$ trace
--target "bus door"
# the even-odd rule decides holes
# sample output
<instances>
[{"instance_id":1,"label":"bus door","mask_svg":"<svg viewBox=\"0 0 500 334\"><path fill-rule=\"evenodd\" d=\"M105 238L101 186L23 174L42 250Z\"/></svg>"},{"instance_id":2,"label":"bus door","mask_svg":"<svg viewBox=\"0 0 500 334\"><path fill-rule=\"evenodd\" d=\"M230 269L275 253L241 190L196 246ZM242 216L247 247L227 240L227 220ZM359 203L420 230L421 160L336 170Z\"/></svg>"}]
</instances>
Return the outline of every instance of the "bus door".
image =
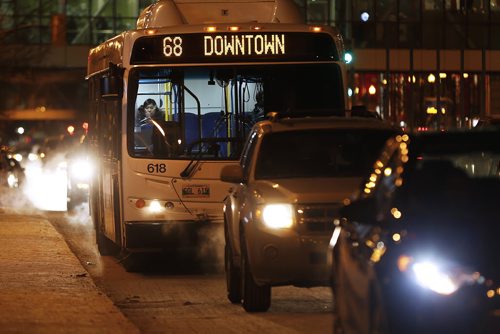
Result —
<instances>
[{"instance_id":1,"label":"bus door","mask_svg":"<svg viewBox=\"0 0 500 334\"><path fill-rule=\"evenodd\" d=\"M120 94L106 94L108 89L104 89L96 111L97 115L95 120L96 128L95 130L98 144L97 153L100 157L99 176L100 179L98 192L100 200L98 202L96 228L108 238L121 246L121 217L119 179L121 176L121 140L122 136L121 125L121 101ZM111 79L120 82L121 78L119 76Z\"/></svg>"}]
</instances>

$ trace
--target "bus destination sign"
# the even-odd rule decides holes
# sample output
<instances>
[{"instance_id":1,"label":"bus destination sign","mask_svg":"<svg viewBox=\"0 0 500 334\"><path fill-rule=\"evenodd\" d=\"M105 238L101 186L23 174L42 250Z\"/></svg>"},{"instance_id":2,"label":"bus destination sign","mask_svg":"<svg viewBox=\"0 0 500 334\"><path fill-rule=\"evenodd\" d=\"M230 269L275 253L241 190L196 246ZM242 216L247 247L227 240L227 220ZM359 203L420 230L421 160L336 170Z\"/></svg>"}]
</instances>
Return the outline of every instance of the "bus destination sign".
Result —
<instances>
[{"instance_id":1,"label":"bus destination sign","mask_svg":"<svg viewBox=\"0 0 500 334\"><path fill-rule=\"evenodd\" d=\"M234 62L249 61L271 61L275 60L286 61L338 61L339 57L334 41L328 34L322 33L286 32L288 33L280 32L276 33L253 33L187 34L148 36L139 38L134 45L131 57L131 64L180 63Z\"/></svg>"},{"instance_id":2,"label":"bus destination sign","mask_svg":"<svg viewBox=\"0 0 500 334\"><path fill-rule=\"evenodd\" d=\"M205 56L228 56L263 55L285 55L285 34L246 34L244 35L207 35L203 37L204 41L203 48Z\"/></svg>"}]
</instances>

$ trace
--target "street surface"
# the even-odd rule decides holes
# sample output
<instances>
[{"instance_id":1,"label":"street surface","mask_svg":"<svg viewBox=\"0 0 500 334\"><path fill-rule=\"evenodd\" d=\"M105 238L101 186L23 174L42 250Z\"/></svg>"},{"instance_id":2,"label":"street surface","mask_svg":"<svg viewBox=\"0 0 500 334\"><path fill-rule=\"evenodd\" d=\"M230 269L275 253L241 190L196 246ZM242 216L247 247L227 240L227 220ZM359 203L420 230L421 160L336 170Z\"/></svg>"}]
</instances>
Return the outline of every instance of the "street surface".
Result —
<instances>
[{"instance_id":1,"label":"street surface","mask_svg":"<svg viewBox=\"0 0 500 334\"><path fill-rule=\"evenodd\" d=\"M121 260L117 257L99 256L95 245L93 228L87 213L88 207L82 206L74 213L46 213L48 219L65 238L70 248L90 274L95 283L142 333L331 333L333 320L332 311L332 298L330 289L325 287L314 288L283 287L273 288L271 309L266 313L247 314L241 306L230 304L226 297L222 252L223 246L222 229L219 235L212 235L209 240L214 243L210 250L201 245L204 254L210 254L210 258L201 258L197 260L191 257L183 260L181 256L151 256L146 259L127 258ZM127 272L123 266L132 260L136 260L143 264L140 272Z\"/></svg>"}]
</instances>

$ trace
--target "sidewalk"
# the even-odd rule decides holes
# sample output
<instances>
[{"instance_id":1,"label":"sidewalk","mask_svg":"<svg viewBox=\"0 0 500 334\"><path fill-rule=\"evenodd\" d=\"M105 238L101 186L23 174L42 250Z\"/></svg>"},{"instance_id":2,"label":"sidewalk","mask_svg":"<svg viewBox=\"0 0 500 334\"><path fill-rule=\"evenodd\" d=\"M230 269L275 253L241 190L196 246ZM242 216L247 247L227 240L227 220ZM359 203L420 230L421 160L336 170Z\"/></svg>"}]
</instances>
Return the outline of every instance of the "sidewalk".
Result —
<instances>
[{"instance_id":1,"label":"sidewalk","mask_svg":"<svg viewBox=\"0 0 500 334\"><path fill-rule=\"evenodd\" d=\"M19 214L0 207L0 333L139 333L139 331L95 285L87 272L70 250L61 236L47 220L40 216Z\"/></svg>"}]
</instances>

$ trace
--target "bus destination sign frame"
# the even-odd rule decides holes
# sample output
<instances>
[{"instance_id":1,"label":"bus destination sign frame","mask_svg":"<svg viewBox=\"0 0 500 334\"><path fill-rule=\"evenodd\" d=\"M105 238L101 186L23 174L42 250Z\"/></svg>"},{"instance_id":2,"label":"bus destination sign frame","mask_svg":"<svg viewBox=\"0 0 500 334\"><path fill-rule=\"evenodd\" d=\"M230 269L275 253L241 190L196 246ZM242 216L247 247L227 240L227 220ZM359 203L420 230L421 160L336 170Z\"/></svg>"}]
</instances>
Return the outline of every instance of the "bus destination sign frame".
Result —
<instances>
[{"instance_id":1,"label":"bus destination sign frame","mask_svg":"<svg viewBox=\"0 0 500 334\"><path fill-rule=\"evenodd\" d=\"M199 33L146 36L138 38L134 45L131 56L131 65L149 64L222 63L279 61L339 61L339 55L333 38L325 33L285 32L240 32L238 33Z\"/></svg>"}]
</instances>

